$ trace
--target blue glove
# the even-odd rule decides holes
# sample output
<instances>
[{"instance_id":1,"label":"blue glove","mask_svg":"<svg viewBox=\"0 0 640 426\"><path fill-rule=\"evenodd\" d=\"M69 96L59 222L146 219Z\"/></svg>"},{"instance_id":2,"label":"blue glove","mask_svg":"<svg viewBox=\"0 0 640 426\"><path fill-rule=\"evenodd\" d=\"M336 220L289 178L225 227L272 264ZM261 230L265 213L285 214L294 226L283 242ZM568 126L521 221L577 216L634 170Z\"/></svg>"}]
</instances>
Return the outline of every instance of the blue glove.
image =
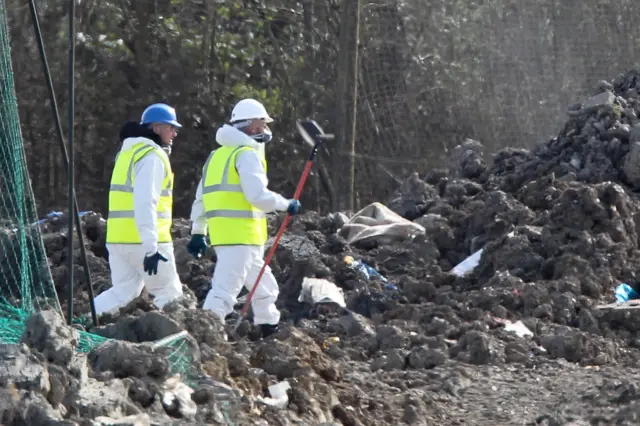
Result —
<instances>
[{"instance_id":1,"label":"blue glove","mask_svg":"<svg viewBox=\"0 0 640 426\"><path fill-rule=\"evenodd\" d=\"M201 234L193 234L187 246L187 251L193 256L197 259L205 255L207 248L207 244L205 240L205 236Z\"/></svg>"},{"instance_id":2,"label":"blue glove","mask_svg":"<svg viewBox=\"0 0 640 426\"><path fill-rule=\"evenodd\" d=\"M294 199L290 200L289 205L287 209L287 212L291 215L296 215L299 211L301 208L301 203L297 200Z\"/></svg>"},{"instance_id":3,"label":"blue glove","mask_svg":"<svg viewBox=\"0 0 640 426\"><path fill-rule=\"evenodd\" d=\"M144 268L144 272L146 272L150 275L157 275L158 269L158 264L160 260L167 262L167 259L157 252L153 255L149 256L145 256L143 263Z\"/></svg>"}]
</instances>

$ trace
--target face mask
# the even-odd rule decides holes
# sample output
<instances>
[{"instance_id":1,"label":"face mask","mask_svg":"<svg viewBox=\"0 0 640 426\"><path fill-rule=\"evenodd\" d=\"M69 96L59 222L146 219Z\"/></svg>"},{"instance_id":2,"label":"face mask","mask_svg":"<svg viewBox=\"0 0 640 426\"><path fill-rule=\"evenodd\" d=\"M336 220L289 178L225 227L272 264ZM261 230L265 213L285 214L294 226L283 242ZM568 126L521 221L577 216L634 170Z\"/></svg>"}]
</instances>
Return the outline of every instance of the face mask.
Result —
<instances>
[{"instance_id":1,"label":"face mask","mask_svg":"<svg viewBox=\"0 0 640 426\"><path fill-rule=\"evenodd\" d=\"M170 156L171 154L171 150L172 150L171 146L162 146L162 149L166 152L167 156Z\"/></svg>"},{"instance_id":2,"label":"face mask","mask_svg":"<svg viewBox=\"0 0 640 426\"><path fill-rule=\"evenodd\" d=\"M258 134L254 135L249 135L252 139L259 143L263 143L266 144L272 140L272 133L268 126L265 126L263 133ZM245 128L251 124L251 120L239 121L241 122L233 123L232 125L239 130L245 132Z\"/></svg>"},{"instance_id":3,"label":"face mask","mask_svg":"<svg viewBox=\"0 0 640 426\"><path fill-rule=\"evenodd\" d=\"M264 143L265 144L271 141L272 139L272 134L271 130L267 127L265 127L265 129L263 133L256 135L251 136L253 139L260 143Z\"/></svg>"}]
</instances>

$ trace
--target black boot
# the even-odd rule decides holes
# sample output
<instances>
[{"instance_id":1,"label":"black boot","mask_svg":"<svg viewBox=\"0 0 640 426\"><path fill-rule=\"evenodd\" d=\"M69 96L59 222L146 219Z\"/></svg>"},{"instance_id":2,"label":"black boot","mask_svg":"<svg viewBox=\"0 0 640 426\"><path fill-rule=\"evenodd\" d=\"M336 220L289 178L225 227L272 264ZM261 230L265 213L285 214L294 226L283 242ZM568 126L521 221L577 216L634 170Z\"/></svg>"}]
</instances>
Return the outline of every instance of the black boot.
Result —
<instances>
[{"instance_id":1,"label":"black boot","mask_svg":"<svg viewBox=\"0 0 640 426\"><path fill-rule=\"evenodd\" d=\"M261 324L260 327L261 328L262 338L266 338L271 335L275 333L279 330L279 328L278 324L273 325L271 324Z\"/></svg>"}]
</instances>

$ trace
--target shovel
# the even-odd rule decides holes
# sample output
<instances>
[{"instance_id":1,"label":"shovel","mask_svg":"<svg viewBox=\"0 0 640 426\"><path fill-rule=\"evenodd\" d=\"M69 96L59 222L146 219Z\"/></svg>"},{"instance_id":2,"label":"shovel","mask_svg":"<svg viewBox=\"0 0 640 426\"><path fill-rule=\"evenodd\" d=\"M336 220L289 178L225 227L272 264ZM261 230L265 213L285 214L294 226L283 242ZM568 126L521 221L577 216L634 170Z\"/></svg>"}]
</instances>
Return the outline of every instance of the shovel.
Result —
<instances>
[{"instance_id":1,"label":"shovel","mask_svg":"<svg viewBox=\"0 0 640 426\"><path fill-rule=\"evenodd\" d=\"M296 126L305 143L312 148L304 169L298 184L293 198L298 200L302 192L304 186L313 164L314 159L320 147L325 141L334 139L334 134L325 134L321 127L314 120L308 119L297 121ZM276 250L280 240L291 220L292 215L288 213L285 218L264 261L264 263L248 296L237 320L233 328L233 334L237 334L237 330L245 316L251 303L253 297L259 285L260 281Z\"/></svg>"}]
</instances>

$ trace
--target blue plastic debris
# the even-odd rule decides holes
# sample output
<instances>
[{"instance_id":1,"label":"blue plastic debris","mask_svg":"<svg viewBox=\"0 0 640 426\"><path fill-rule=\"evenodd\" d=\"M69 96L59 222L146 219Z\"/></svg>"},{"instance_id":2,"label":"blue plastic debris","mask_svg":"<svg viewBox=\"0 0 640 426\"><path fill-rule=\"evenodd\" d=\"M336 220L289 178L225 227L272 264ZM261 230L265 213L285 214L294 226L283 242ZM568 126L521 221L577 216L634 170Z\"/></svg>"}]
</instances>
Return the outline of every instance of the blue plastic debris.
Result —
<instances>
[{"instance_id":1,"label":"blue plastic debris","mask_svg":"<svg viewBox=\"0 0 640 426\"><path fill-rule=\"evenodd\" d=\"M640 299L640 296L632 287L625 283L621 283L615 290L615 296L618 303L623 303L635 299Z\"/></svg>"},{"instance_id":2,"label":"blue plastic debris","mask_svg":"<svg viewBox=\"0 0 640 426\"><path fill-rule=\"evenodd\" d=\"M351 256L346 256L344 259L345 263L359 272L368 280L372 278L377 278L384 282L386 290L397 291L398 287L391 283L382 275L374 268L368 265L362 261L356 260Z\"/></svg>"}]
</instances>

